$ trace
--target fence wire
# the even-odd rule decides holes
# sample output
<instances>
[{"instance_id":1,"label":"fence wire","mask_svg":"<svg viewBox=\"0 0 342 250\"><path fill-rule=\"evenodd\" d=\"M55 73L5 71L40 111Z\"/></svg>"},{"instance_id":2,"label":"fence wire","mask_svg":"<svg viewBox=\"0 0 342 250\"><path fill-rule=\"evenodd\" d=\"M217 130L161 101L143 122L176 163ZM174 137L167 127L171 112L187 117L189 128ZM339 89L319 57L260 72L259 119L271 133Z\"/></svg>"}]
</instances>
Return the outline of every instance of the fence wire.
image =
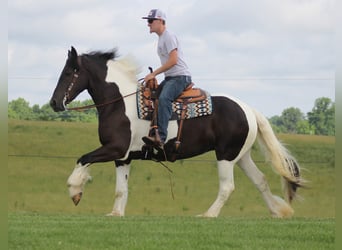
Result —
<instances>
[{"instance_id":1,"label":"fence wire","mask_svg":"<svg viewBox=\"0 0 342 250\"><path fill-rule=\"evenodd\" d=\"M22 154L8 154L9 157L28 158L33 158L52 159L77 159L81 156L80 155L76 156L68 156L48 155L34 155L26 154L28 155ZM199 159L198 160L194 159L182 159L182 161L191 162L208 162L213 163L218 161L214 159L213 160ZM328 164L331 162L324 161L318 162L320 161L300 161L301 164L313 164L311 163L320 164ZM256 159L252 160L256 163L265 163L267 162L266 158L265 160L254 160Z\"/></svg>"}]
</instances>

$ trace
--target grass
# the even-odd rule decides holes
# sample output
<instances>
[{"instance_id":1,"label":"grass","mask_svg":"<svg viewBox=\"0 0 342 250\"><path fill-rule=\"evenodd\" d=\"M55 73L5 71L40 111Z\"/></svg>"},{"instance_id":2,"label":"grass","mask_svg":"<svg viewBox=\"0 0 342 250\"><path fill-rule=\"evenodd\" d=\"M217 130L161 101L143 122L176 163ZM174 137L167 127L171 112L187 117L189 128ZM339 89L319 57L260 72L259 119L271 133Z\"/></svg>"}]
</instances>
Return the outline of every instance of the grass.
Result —
<instances>
[{"instance_id":1,"label":"grass","mask_svg":"<svg viewBox=\"0 0 342 250\"><path fill-rule=\"evenodd\" d=\"M105 214L111 211L114 199L115 175L115 169L112 163L99 163L91 166L91 173L94 182L88 184L81 202L78 207L74 207L68 195L66 187L66 180L73 168L78 157L98 147L97 128L96 124L78 123L47 122L17 121L9 120L9 139L8 182L9 190L8 207L9 211L61 212L79 214ZM218 184L215 158L213 153L208 153L191 159L167 164L174 172L171 176L175 200L172 199L169 173L159 164L148 161L133 161L132 166L129 188L130 195L127 207L126 214L131 215L147 215L190 216L202 213L207 209L214 200L217 194ZM296 216L331 218L335 216L335 168L331 164L334 153L334 137L279 135L280 139L285 142L305 169L303 176L310 181L308 189L300 189L299 194L305 199L301 202L297 201L293 203ZM260 195L253 185L237 166L235 173L235 191L221 212L221 216L269 216L268 211ZM255 146L253 154L261 170L265 175L274 194L282 195L279 177L271 169ZM315 148L315 157L313 161L311 149Z\"/></svg>"},{"instance_id":2,"label":"grass","mask_svg":"<svg viewBox=\"0 0 342 250\"><path fill-rule=\"evenodd\" d=\"M218 189L217 169L214 154L208 153L191 159L166 164L174 171L171 175L159 164L148 161L136 161L132 163L129 185L129 197L125 218L109 218L102 216L111 211L114 202L115 170L113 163L99 163L91 166L92 182L87 185L81 202L76 208L68 196L66 181L74 166L77 158L99 146L96 124L76 123L19 121L10 120L8 127L8 207L9 243L10 249L212 249L332 249L334 240L335 210L335 180L334 155L335 137L318 136L276 135L284 142L300 163L303 169L302 173L305 179L309 180L308 188L299 190L299 194L303 197L304 201L295 201L292 205L295 211L295 218L288 220L272 220L261 196L253 185L238 167L234 168L235 190L217 219L201 219L194 216L207 210L216 197ZM264 160L257 146L254 146L253 154L257 164L266 177L273 193L282 196L279 176L275 174ZM170 180L175 198L172 198Z\"/></svg>"},{"instance_id":3,"label":"grass","mask_svg":"<svg viewBox=\"0 0 342 250\"><path fill-rule=\"evenodd\" d=\"M9 245L10 249L96 249L146 249L150 250L173 249L295 249L334 249L334 227L335 223L333 219L317 219L297 218L289 220L285 220L262 218L253 219L239 218L202 219L193 217L141 216L130 216L123 218L111 218L95 215L58 215L27 213L11 213L9 217Z\"/></svg>"}]
</instances>

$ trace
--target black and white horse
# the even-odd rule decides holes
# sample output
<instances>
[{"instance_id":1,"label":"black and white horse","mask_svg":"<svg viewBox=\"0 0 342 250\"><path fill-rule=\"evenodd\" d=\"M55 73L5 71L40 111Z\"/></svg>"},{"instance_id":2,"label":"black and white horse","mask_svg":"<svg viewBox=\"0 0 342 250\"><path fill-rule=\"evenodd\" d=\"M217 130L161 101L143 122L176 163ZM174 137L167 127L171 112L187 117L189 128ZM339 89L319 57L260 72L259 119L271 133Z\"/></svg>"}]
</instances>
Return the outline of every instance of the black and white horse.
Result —
<instances>
[{"instance_id":1,"label":"black and white horse","mask_svg":"<svg viewBox=\"0 0 342 250\"><path fill-rule=\"evenodd\" d=\"M168 136L164 149L166 158L174 160L189 158L214 150L216 154L219 183L219 191L216 199L206 212L201 216L210 217L216 217L234 189L233 169L236 164L242 169L260 192L272 216L277 217L289 217L293 214L293 210L289 204L295 196L297 188L303 185L299 167L296 161L288 152L277 139L268 121L263 115L237 99L223 95L212 97L212 107L213 111L211 115L185 120L183 125L182 136L182 143L179 149L175 151L175 143L178 126L177 121L169 121ZM133 61L128 59L116 59L116 50L105 52L95 52L79 55L73 47L68 52L68 57L50 102L51 107L57 112L67 110L66 106L83 91L87 90L94 102L98 111L99 124L98 128L99 138L102 146L95 150L82 156L78 159L75 167L67 182L70 195L76 206L80 200L85 186L90 177L87 169L92 163L114 161L116 166L116 189L114 207L109 215L116 216L124 216L128 195L128 184L131 161L135 159L144 159L142 137L146 135L150 128L150 122L138 118L136 93L138 84L137 77L137 68ZM264 148L272 164L273 168L282 178L285 200L272 194L263 173L257 167L251 157L251 149L257 138ZM158 152L154 158L160 157Z\"/></svg>"}]
</instances>

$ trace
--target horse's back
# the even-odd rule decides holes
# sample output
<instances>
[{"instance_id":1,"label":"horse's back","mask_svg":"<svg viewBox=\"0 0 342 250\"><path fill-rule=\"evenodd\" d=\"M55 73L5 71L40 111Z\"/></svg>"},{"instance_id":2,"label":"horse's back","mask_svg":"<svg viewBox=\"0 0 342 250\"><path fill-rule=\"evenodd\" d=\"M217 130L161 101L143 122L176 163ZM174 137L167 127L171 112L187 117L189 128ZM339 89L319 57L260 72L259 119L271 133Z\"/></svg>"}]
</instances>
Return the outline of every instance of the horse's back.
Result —
<instances>
[{"instance_id":1,"label":"horse's back","mask_svg":"<svg viewBox=\"0 0 342 250\"><path fill-rule=\"evenodd\" d=\"M192 151L196 154L206 151L215 150L218 160L234 160L246 146L248 147L254 142L256 135L256 121L252 109L245 104L235 99L223 95L221 96L212 96L212 106L213 110L211 115L201 117L187 120L184 122L183 135L183 147L186 147L184 151Z\"/></svg>"}]
</instances>

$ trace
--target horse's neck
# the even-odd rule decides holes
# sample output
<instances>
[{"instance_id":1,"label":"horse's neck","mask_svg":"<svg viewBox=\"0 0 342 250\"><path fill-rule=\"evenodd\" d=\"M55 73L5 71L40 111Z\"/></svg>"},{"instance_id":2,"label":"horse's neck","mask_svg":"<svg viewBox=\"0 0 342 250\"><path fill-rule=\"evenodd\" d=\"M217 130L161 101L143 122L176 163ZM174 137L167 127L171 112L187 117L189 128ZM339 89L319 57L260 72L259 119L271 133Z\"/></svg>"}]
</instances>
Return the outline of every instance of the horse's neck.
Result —
<instances>
[{"instance_id":1,"label":"horse's neck","mask_svg":"<svg viewBox=\"0 0 342 250\"><path fill-rule=\"evenodd\" d=\"M117 61L113 61L111 60L107 62L107 71L106 82L115 82L116 84L119 88L120 93L124 96L128 95L136 91L137 87L137 82L136 78L137 72L137 68L133 62L129 59L122 59Z\"/></svg>"},{"instance_id":2,"label":"horse's neck","mask_svg":"<svg viewBox=\"0 0 342 250\"><path fill-rule=\"evenodd\" d=\"M108 71L108 76L112 77L112 79L116 79L115 81L119 88L120 93L124 96L127 96L124 98L125 108L125 114L129 117L130 121L135 121L138 117L136 104L137 100L136 95L134 95L138 88L137 76L140 70L136 62L133 57L127 56L129 57L116 61L107 63Z\"/></svg>"}]
</instances>

